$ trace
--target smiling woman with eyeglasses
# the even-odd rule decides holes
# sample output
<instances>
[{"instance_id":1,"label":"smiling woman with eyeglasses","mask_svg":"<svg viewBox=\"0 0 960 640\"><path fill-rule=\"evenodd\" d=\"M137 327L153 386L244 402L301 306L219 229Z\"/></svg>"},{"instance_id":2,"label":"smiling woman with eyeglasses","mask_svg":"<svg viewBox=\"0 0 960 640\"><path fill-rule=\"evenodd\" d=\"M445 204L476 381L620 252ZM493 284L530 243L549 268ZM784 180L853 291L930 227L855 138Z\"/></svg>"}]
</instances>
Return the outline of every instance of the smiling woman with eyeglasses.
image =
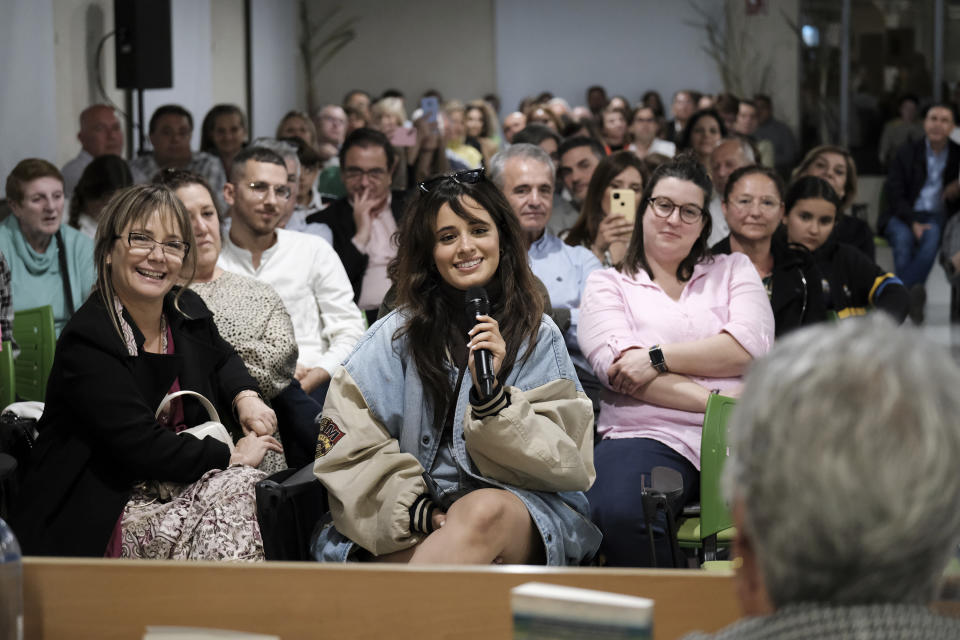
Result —
<instances>
[{"instance_id":1,"label":"smiling woman with eyeglasses","mask_svg":"<svg viewBox=\"0 0 960 640\"><path fill-rule=\"evenodd\" d=\"M743 253L749 258L763 283L774 315L776 336L781 336L799 327L824 321L827 313L819 274L812 252L802 245L790 241L782 226L785 211L783 182L773 169L755 164L735 170L727 180L721 205L730 233L710 249L715 254Z\"/></svg>"},{"instance_id":2,"label":"smiling woman with eyeglasses","mask_svg":"<svg viewBox=\"0 0 960 640\"><path fill-rule=\"evenodd\" d=\"M190 216L172 192L164 186L139 185L120 192L106 205L99 225L94 250L98 273L97 290L70 320L60 337L48 385L44 412L37 426L39 433L13 521L26 553L46 555L253 560L264 558L255 513L254 484L265 476L254 468L268 450L281 450L273 436L277 418L259 397L256 384L231 346L221 339L209 311L197 294L176 284L193 280L197 258ZM182 390L196 391L212 402L222 422L239 437L234 451L215 438L199 439L179 431L206 422L208 414L196 400L175 398L159 411L164 395Z\"/></svg>"},{"instance_id":3,"label":"smiling woman with eyeglasses","mask_svg":"<svg viewBox=\"0 0 960 640\"><path fill-rule=\"evenodd\" d=\"M713 389L732 396L739 392L741 377L753 358L768 352L773 340L773 317L760 279L745 255L711 256L706 246L712 219L704 210L713 188L702 166L688 155L657 168L645 188L628 250L620 267L594 272L588 279L580 310L579 343L599 379L610 390L601 402L598 430L603 439L593 451L598 478L588 493L593 519L604 534L600 552L610 566L644 566L652 564L651 543L644 530L640 487L649 486L651 470L658 465L678 470L683 479L683 496L672 507L680 508L699 493L700 436L707 399ZM661 528L654 527L657 566L671 566L670 544Z\"/></svg>"}]
</instances>

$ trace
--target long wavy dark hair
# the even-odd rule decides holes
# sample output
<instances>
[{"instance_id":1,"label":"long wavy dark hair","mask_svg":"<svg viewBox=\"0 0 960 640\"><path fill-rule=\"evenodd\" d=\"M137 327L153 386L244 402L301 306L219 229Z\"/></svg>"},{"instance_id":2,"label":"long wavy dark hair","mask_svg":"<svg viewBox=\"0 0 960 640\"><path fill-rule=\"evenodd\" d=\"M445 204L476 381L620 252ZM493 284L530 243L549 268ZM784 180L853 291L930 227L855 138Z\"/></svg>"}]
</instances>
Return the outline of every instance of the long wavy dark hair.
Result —
<instances>
[{"instance_id":1,"label":"long wavy dark hair","mask_svg":"<svg viewBox=\"0 0 960 640\"><path fill-rule=\"evenodd\" d=\"M691 278L695 265L702 261L711 259L707 242L712 229L712 220L708 209L712 192L712 184L704 168L696 159L692 151L680 155L670 162L660 165L653 173L646 185L642 196L640 212L636 219L631 241L619 270L633 277L642 267L652 279L653 274L645 255L643 228L643 218L647 215L655 215L647 212L650 207L648 203L658 182L662 179L670 177L694 183L703 191L703 226L689 253L678 265L676 276L680 282L686 282Z\"/></svg>"},{"instance_id":2,"label":"long wavy dark hair","mask_svg":"<svg viewBox=\"0 0 960 640\"><path fill-rule=\"evenodd\" d=\"M419 191L408 206L398 233L398 253L388 271L396 289L396 306L406 317L405 324L395 333L394 340L407 336L410 351L428 397L433 403L435 424L442 424L451 390L446 362L453 350L464 347L465 336L454 342L452 338L459 335L457 321L464 313L462 302L454 309L442 291L443 280L435 264L434 254L437 214L445 203L461 218L470 221L476 220L462 203L466 199L473 200L489 213L498 231L500 248L499 266L493 277L498 282L489 286L501 290L500 299L490 301L506 345L506 354L498 376L502 384L508 375L523 344L532 345L536 340L543 309L543 301L535 286L518 220L504 196L492 183L485 179L475 184L462 184L448 178L433 186L428 193Z\"/></svg>"}]
</instances>

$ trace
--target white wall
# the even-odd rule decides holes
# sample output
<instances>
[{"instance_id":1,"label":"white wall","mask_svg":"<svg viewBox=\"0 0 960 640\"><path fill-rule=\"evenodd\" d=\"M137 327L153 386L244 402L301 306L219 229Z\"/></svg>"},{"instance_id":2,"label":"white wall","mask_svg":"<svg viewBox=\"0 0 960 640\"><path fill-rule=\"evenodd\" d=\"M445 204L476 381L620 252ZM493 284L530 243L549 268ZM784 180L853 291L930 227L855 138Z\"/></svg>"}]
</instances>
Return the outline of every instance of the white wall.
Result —
<instances>
[{"instance_id":1,"label":"white wall","mask_svg":"<svg viewBox=\"0 0 960 640\"><path fill-rule=\"evenodd\" d=\"M296 0L252 0L251 5L252 106L251 137L274 136L278 122L286 112L292 109L304 109L303 73L297 48L298 13Z\"/></svg>"},{"instance_id":2,"label":"white wall","mask_svg":"<svg viewBox=\"0 0 960 640\"><path fill-rule=\"evenodd\" d=\"M224 103L236 104L246 111L246 77L245 64L246 50L243 2L239 0L211 0L211 87L213 104ZM202 114L198 114L202 121Z\"/></svg>"},{"instance_id":3,"label":"white wall","mask_svg":"<svg viewBox=\"0 0 960 640\"><path fill-rule=\"evenodd\" d=\"M148 126L150 116L157 107L171 103L179 104L192 113L194 120L194 129L191 144L193 149L199 149L200 130L203 117L213 103L211 53L211 13L210 0L172 0L171 9L173 89L150 89L144 91L144 123L145 147L149 147Z\"/></svg>"},{"instance_id":4,"label":"white wall","mask_svg":"<svg viewBox=\"0 0 960 640\"><path fill-rule=\"evenodd\" d=\"M107 102L96 83L96 49L102 38L113 30L113 4L111 0L56 0L53 5L56 122L57 148L54 163L61 166L79 152L80 145L77 139L79 113L90 104ZM103 87L109 100L123 108L123 92L115 88L114 41L112 37L104 42L100 57Z\"/></svg>"},{"instance_id":5,"label":"white wall","mask_svg":"<svg viewBox=\"0 0 960 640\"><path fill-rule=\"evenodd\" d=\"M420 94L434 87L446 98L473 99L495 90L493 19L493 0L406 0L402 2L385 2L381 0L354 0L344 4L335 22L351 17L359 18L355 27L356 37L322 71L319 77L320 89L315 97L318 103L339 102L349 90L359 88L376 96L390 87L405 92L408 111L417 108Z\"/></svg>"},{"instance_id":6,"label":"white wall","mask_svg":"<svg viewBox=\"0 0 960 640\"><path fill-rule=\"evenodd\" d=\"M53 161L57 160L57 125L54 52L53 0L33 0L29 2L17 2L6 0L0 6L0 58L3 62L0 66L0 180L0 191L5 191L6 177L20 159L27 157L41 157Z\"/></svg>"},{"instance_id":7,"label":"white wall","mask_svg":"<svg viewBox=\"0 0 960 640\"><path fill-rule=\"evenodd\" d=\"M681 0L605 0L601 2L584 2L580 0L495 0L496 78L504 112L513 111L523 97L546 89L568 100L572 105L585 104L585 91L592 84L603 84L610 96L622 94L634 103L647 88L659 91L668 109L673 92L685 88L714 92L721 87L712 61L699 48L703 35L684 21L697 19L688 2Z\"/></svg>"}]
</instances>

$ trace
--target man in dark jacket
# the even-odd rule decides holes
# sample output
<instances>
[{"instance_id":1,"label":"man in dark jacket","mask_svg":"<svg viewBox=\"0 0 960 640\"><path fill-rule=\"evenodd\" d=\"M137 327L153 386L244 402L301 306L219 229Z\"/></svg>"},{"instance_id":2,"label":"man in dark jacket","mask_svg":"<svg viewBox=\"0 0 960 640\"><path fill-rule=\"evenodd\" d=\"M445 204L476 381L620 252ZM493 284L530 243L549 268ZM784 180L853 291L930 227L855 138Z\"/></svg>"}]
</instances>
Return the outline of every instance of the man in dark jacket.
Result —
<instances>
[{"instance_id":1,"label":"man in dark jacket","mask_svg":"<svg viewBox=\"0 0 960 640\"><path fill-rule=\"evenodd\" d=\"M354 131L346 138L340 151L340 165L347 196L337 200L325 209L307 217L307 223L324 223L332 230L333 246L343 264L355 293L355 300L360 308L368 313L368 319L375 319L376 312L391 284L387 275L387 265L396 255L396 246L393 239L405 200L405 192L389 190L397 159L393 149L385 135L372 129L362 128Z\"/></svg>"},{"instance_id":2,"label":"man in dark jacket","mask_svg":"<svg viewBox=\"0 0 960 640\"><path fill-rule=\"evenodd\" d=\"M948 140L954 125L954 115L951 107L945 103L929 106L924 119L925 139L904 144L899 150L890 167L886 184L886 207L878 224L892 247L896 273L911 292L911 317L917 325L922 322L926 295L924 285L937 255L944 220L960 208L960 146Z\"/></svg>"}]
</instances>

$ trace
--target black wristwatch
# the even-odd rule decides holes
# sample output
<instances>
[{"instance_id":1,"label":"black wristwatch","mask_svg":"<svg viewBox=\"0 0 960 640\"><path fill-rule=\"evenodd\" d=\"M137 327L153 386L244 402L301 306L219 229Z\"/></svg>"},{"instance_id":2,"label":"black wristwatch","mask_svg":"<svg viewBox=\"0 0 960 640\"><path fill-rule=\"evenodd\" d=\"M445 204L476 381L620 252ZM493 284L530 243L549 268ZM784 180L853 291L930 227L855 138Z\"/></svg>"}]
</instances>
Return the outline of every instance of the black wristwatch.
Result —
<instances>
[{"instance_id":1,"label":"black wristwatch","mask_svg":"<svg viewBox=\"0 0 960 640\"><path fill-rule=\"evenodd\" d=\"M658 345L654 345L648 351L651 364L659 373L664 373L668 372L663 353L661 347Z\"/></svg>"}]
</instances>

